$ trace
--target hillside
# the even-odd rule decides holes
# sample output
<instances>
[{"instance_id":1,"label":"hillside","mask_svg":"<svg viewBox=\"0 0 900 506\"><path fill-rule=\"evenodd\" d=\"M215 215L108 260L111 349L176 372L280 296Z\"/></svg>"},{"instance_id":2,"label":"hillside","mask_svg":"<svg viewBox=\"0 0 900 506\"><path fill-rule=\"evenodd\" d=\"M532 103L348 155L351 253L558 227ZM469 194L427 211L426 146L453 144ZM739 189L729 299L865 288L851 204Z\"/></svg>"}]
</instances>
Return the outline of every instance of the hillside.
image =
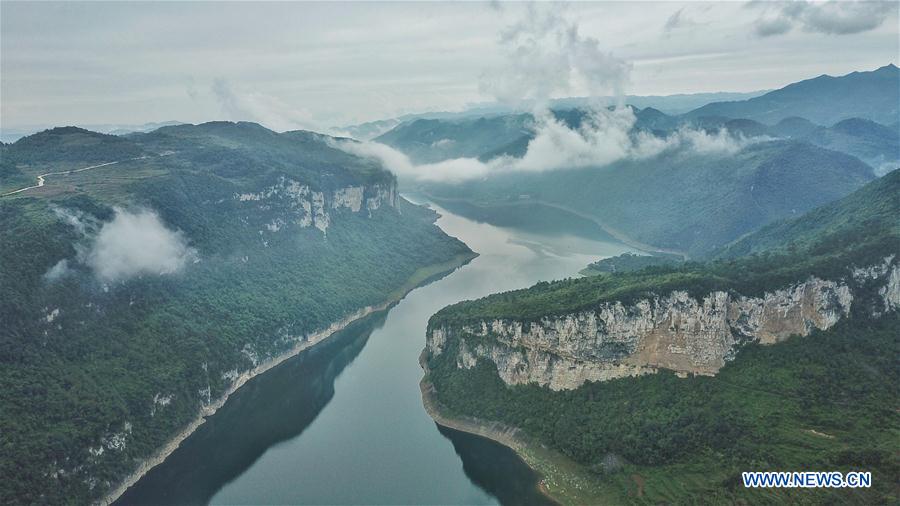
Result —
<instances>
[{"instance_id":1,"label":"hillside","mask_svg":"<svg viewBox=\"0 0 900 506\"><path fill-rule=\"evenodd\" d=\"M849 118L859 117L885 124L895 123L900 112L900 103L897 98L900 94L900 70L892 64L867 72L855 72L839 77L825 75L791 84L760 96L740 101L710 103L685 114L689 119L710 116L752 119L763 123L773 125L789 117L801 117L822 125L830 125Z\"/></svg>"},{"instance_id":2,"label":"hillside","mask_svg":"<svg viewBox=\"0 0 900 506\"><path fill-rule=\"evenodd\" d=\"M123 138L112 135L98 133L75 127L58 127L22 138L4 147L4 158L13 163L29 165L51 162L101 162L140 156L145 153L141 147Z\"/></svg>"},{"instance_id":3,"label":"hillside","mask_svg":"<svg viewBox=\"0 0 900 506\"><path fill-rule=\"evenodd\" d=\"M528 112L453 119L419 119L401 124L373 140L398 149L408 156L415 163L431 163L454 158L476 158L485 161L504 155L520 157L526 152L529 142L534 138L535 118ZM641 109L632 107L636 119L634 127L636 131L656 132L662 136L681 125L680 119L649 107ZM554 118L574 129L579 128L588 110L580 107L560 107L550 111Z\"/></svg>"},{"instance_id":4,"label":"hillside","mask_svg":"<svg viewBox=\"0 0 900 506\"><path fill-rule=\"evenodd\" d=\"M502 175L483 180L453 185L427 185L427 191L438 198L459 198L485 205L514 205L525 200L563 207L588 216L638 241L658 247L686 252L692 257L702 256L748 232L772 221L797 215L845 195L873 179L872 169L853 157L805 143L792 141L770 141L751 144L734 154L702 154L684 151L645 160L625 160L602 168Z\"/></svg>"},{"instance_id":5,"label":"hillside","mask_svg":"<svg viewBox=\"0 0 900 506\"><path fill-rule=\"evenodd\" d=\"M419 119L399 126L376 138L376 141L399 149L409 156L414 163L430 163L452 158L470 157L477 158L530 135L529 125L534 121L530 114L515 114L511 115L452 120Z\"/></svg>"},{"instance_id":6,"label":"hillside","mask_svg":"<svg viewBox=\"0 0 900 506\"><path fill-rule=\"evenodd\" d=\"M891 477L899 464L894 448L899 414L890 408L896 395L897 370L890 358L900 351L896 329L900 304L900 229L897 222L898 177L895 173L869 184L849 196L788 223L770 226L739 241L757 254L704 263L688 262L551 282L445 307L430 318L424 364L443 417L503 423L505 435L521 430L517 440L528 448L545 447L550 451L525 451L525 458L554 484L554 495L575 502L634 502L628 491L636 484L649 502L681 503L701 493L729 502L783 502L865 504L890 502L896 493ZM874 475L871 490L822 490L798 494L789 490L754 491L739 485L741 470L821 469L869 469Z\"/></svg>"},{"instance_id":7,"label":"hillside","mask_svg":"<svg viewBox=\"0 0 900 506\"><path fill-rule=\"evenodd\" d=\"M332 327L397 299L411 288L472 258L468 247L434 227L435 213L399 198L393 175L368 162L331 148L323 136L306 132L275 133L253 123L217 123L165 127L151 133L116 138L73 129L52 129L5 147L17 163L12 169L39 173L116 161L90 170L47 176L45 186L0 198L0 344L0 426L5 448L0 457L0 503L89 503L99 500L178 433L215 408L226 393L278 359L323 339Z\"/></svg>"},{"instance_id":8,"label":"hillside","mask_svg":"<svg viewBox=\"0 0 900 506\"><path fill-rule=\"evenodd\" d=\"M876 180L857 191L837 201L815 209L798 218L772 223L737 240L718 251L713 256L719 258L731 258L768 251L784 250L788 248L805 249L822 237L834 235L849 237L858 234L868 234L886 224L893 234L900 237L900 171L894 171Z\"/></svg>"},{"instance_id":9,"label":"hillside","mask_svg":"<svg viewBox=\"0 0 900 506\"><path fill-rule=\"evenodd\" d=\"M822 127L811 130L799 138L820 146L850 154L859 158L874 168L877 174L881 175L900 167L900 135L889 127L868 120L857 118L850 118L837 123L829 128Z\"/></svg>"}]
</instances>

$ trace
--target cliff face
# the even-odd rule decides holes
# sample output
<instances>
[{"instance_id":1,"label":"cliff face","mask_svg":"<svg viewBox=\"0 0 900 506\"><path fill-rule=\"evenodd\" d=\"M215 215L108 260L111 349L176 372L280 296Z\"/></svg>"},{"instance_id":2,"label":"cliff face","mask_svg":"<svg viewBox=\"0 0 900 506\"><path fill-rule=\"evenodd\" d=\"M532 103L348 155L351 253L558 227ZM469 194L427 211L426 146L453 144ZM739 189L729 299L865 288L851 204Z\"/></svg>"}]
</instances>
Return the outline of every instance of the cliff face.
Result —
<instances>
[{"instance_id":1,"label":"cliff face","mask_svg":"<svg viewBox=\"0 0 900 506\"><path fill-rule=\"evenodd\" d=\"M772 344L794 335L806 336L814 329L827 329L849 315L852 304L861 299L860 290L875 287L876 299L865 310L876 316L900 307L900 262L892 255L876 265L853 269L847 279L835 280L810 279L755 298L717 290L699 299L680 291L643 299L629 306L618 302L604 303L593 309L532 322L497 319L454 328L445 326L430 329L427 341L428 354L440 355L454 339L458 368L471 368L480 360L489 360L496 365L500 377L508 384L536 383L557 390L577 388L586 381L600 381L655 372L662 368L681 374L713 375L739 352L742 345L753 342Z\"/></svg>"},{"instance_id":2,"label":"cliff face","mask_svg":"<svg viewBox=\"0 0 900 506\"><path fill-rule=\"evenodd\" d=\"M278 232L285 224L292 223L304 227L314 226L325 234L332 221L332 211L344 208L356 213L364 210L370 214L384 206L396 208L398 196L395 183L378 183L367 186L349 186L335 189L331 191L313 191L309 186L288 178L280 177L277 183L258 192L244 193L235 193L232 198L246 207L264 211L274 210L278 214L263 225L270 232Z\"/></svg>"}]
</instances>

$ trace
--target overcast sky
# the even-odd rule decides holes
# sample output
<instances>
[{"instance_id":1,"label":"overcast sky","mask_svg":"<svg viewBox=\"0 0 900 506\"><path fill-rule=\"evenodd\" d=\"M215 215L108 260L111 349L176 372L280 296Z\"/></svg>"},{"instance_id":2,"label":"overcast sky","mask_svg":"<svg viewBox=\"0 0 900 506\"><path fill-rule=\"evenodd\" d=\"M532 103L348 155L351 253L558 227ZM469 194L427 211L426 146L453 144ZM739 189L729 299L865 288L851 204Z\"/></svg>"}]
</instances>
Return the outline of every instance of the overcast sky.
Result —
<instances>
[{"instance_id":1,"label":"overcast sky","mask_svg":"<svg viewBox=\"0 0 900 506\"><path fill-rule=\"evenodd\" d=\"M0 3L0 120L4 129L35 125L137 123L172 120L199 122L217 119L252 120L280 130L299 128L321 129L428 110L456 110L500 96L491 84L522 48L510 43L509 30L525 19L527 10L551 11L578 30L579 37L626 66L622 92L638 95L769 89L825 73L835 75L898 63L898 3L779 4L756 2L674 3L578 3L570 5L473 3L125 3L22 3L4 1ZM549 88L550 96L583 95L590 92L588 85ZM534 74L554 72L545 65ZM529 78L520 68L515 80Z\"/></svg>"}]
</instances>

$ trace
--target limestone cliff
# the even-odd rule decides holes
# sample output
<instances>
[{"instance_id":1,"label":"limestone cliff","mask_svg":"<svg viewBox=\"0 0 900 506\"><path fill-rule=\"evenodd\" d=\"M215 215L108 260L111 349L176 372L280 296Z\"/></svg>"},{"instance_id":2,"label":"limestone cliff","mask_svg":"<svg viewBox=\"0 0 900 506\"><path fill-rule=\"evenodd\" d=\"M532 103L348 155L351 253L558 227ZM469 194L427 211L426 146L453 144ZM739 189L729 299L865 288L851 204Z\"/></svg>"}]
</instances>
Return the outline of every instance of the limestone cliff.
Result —
<instances>
[{"instance_id":1,"label":"limestone cliff","mask_svg":"<svg viewBox=\"0 0 900 506\"><path fill-rule=\"evenodd\" d=\"M852 269L846 279L824 280L815 277L756 297L721 291L711 292L699 299L681 291L647 297L627 305L620 302L607 302L585 311L528 322L501 319L485 320L457 327L443 326L429 329L427 353L441 355L453 340L457 368L471 368L480 360L488 360L495 364L501 378L508 384L536 383L557 390L577 388L586 381L598 381L650 373L664 368L680 374L713 375L747 343L773 344L794 335L806 336L814 329L827 329L850 315L851 305L862 300L861 289L877 293L876 301L867 301L865 311L876 316L900 307L900 262L892 255L876 265Z\"/></svg>"},{"instance_id":2,"label":"limestone cliff","mask_svg":"<svg viewBox=\"0 0 900 506\"><path fill-rule=\"evenodd\" d=\"M373 184L369 186L349 186L335 189L331 191L314 191L307 185L281 176L276 183L258 192L238 193L233 194L233 200L246 206L251 205L258 211L276 211L275 215L264 225L267 232L277 232L287 224L292 223L303 228L313 226L325 233L332 221L332 212L344 208L355 214L364 209L370 217L372 212L384 206L397 207L398 194L396 188L396 183L386 184Z\"/></svg>"}]
</instances>

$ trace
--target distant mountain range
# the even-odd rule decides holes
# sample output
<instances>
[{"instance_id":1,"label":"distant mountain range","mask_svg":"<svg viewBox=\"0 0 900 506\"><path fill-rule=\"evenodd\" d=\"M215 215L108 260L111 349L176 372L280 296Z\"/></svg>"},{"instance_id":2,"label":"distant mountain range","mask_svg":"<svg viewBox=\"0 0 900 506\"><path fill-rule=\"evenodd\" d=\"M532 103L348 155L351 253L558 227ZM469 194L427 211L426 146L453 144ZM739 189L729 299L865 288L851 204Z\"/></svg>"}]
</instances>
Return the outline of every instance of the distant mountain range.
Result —
<instances>
[{"instance_id":1,"label":"distant mountain range","mask_svg":"<svg viewBox=\"0 0 900 506\"><path fill-rule=\"evenodd\" d=\"M343 132L356 139L365 140L373 139L402 124L422 119L433 120L457 120L487 118L530 112L536 104L529 102L523 102L514 107L495 103L474 105L459 112L441 112L409 114L393 118L334 128L338 132ZM624 102L637 108L655 108L667 114L681 114L706 104L726 100L741 100L763 95L767 90L748 92L722 92L649 96L627 95ZM581 108L595 104L613 104L617 101L612 97L591 98L585 97L552 99L549 104L552 109L562 109Z\"/></svg>"},{"instance_id":2,"label":"distant mountain range","mask_svg":"<svg viewBox=\"0 0 900 506\"><path fill-rule=\"evenodd\" d=\"M876 70L867 72L855 72L839 77L825 75L791 84L783 88L769 92L761 96L739 101L717 102L702 106L686 114L690 118L709 116L752 119L767 124L774 124L789 117L801 117L822 125L830 125L845 119L857 117L868 119L887 125L897 123L900 112L900 69L892 63Z\"/></svg>"},{"instance_id":3,"label":"distant mountain range","mask_svg":"<svg viewBox=\"0 0 900 506\"><path fill-rule=\"evenodd\" d=\"M688 253L691 257L704 256L732 240L771 221L792 217L845 195L877 176L900 167L900 133L897 125L898 69L891 64L874 71L808 80L743 101L712 103L682 115L671 115L652 107L634 108L635 121L631 134L651 134L663 140L683 133L685 129L726 136L742 146L735 154L687 152L642 159L623 160L607 166L536 173L501 174L460 184L420 183L426 191L437 197L464 199L483 205L507 205L524 199L564 207L600 220L609 228L621 230L640 243ZM485 161L500 156L523 157L535 135L535 119L528 113L473 118L416 120L399 125L376 139L407 154L416 163L434 162L467 156ZM586 116L584 109L553 109L555 119L577 130ZM830 123L818 123L824 119L835 119ZM732 116L744 112L749 116Z\"/></svg>"},{"instance_id":4,"label":"distant mountain range","mask_svg":"<svg viewBox=\"0 0 900 506\"><path fill-rule=\"evenodd\" d=\"M163 122L152 122L140 124L79 124L78 126L92 132L103 133L114 135L122 135L137 132L148 132L162 127L183 124L183 122L175 121L165 121ZM48 129L46 126L33 126L35 127L7 128L0 128L0 142L7 143L12 143L23 137Z\"/></svg>"},{"instance_id":5,"label":"distant mountain range","mask_svg":"<svg viewBox=\"0 0 900 506\"><path fill-rule=\"evenodd\" d=\"M533 202L563 208L593 218L613 232L617 231L640 243L663 249L683 252L694 258L701 257L746 233L773 221L794 216L850 193L875 177L871 167L852 156L799 141L777 140L751 144L736 153L707 154L684 151L644 160L623 160L604 167L573 170L558 170L538 173L516 172L460 183L424 184L423 189L436 198L461 199L483 206L504 206Z\"/></svg>"},{"instance_id":6,"label":"distant mountain range","mask_svg":"<svg viewBox=\"0 0 900 506\"><path fill-rule=\"evenodd\" d=\"M582 504L634 504L671 504L694 503L699 495L723 504L797 503L790 489L758 490L738 484L749 460L760 470L779 470L811 465L823 468L868 469L873 475L873 486L863 489L807 489L799 503L882 504L895 498L897 410L896 400L900 261L900 171L894 171L840 200L750 234L725 249L722 261L663 264L657 262L581 278L539 282L534 286L449 305L430 317L423 360L432 410L512 446L553 485L553 496ZM617 257L620 265L639 264L638 257Z\"/></svg>"}]
</instances>

